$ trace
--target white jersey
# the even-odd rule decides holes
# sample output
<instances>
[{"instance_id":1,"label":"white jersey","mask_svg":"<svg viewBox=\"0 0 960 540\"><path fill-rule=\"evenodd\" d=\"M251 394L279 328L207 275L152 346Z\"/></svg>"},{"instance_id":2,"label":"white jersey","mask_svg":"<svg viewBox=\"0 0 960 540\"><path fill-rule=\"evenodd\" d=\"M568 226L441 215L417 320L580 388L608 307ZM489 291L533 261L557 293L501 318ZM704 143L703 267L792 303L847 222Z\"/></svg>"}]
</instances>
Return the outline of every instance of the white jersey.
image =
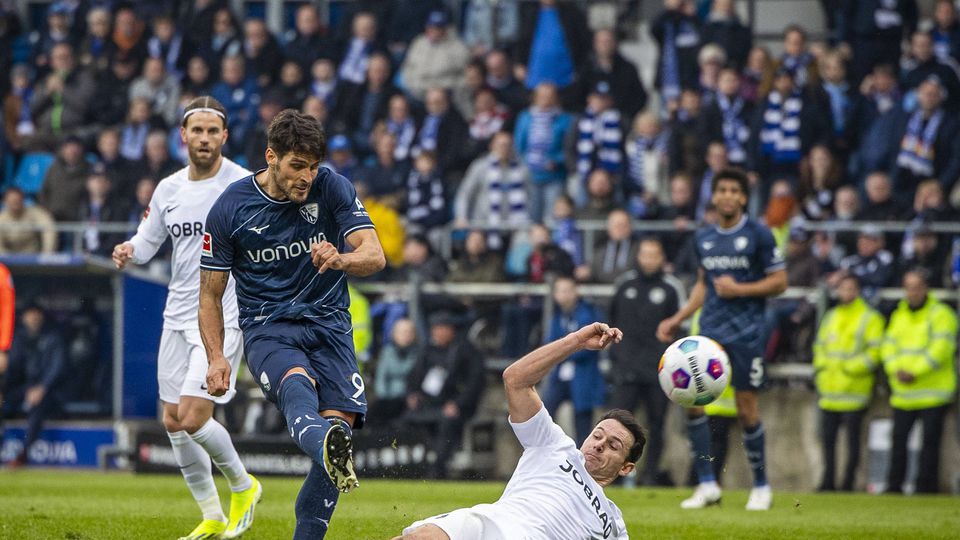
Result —
<instances>
[{"instance_id":1,"label":"white jersey","mask_svg":"<svg viewBox=\"0 0 960 540\"><path fill-rule=\"evenodd\" d=\"M500 500L490 505L482 505L473 508L498 525L502 538L532 540L616 539L625 540L628 536L621 512L614 503L605 497L603 489L585 470L585 458L574 442L552 419L544 407L527 422L510 424L525 451Z\"/></svg>"},{"instance_id":2,"label":"white jersey","mask_svg":"<svg viewBox=\"0 0 960 540\"><path fill-rule=\"evenodd\" d=\"M199 277L203 230L209 210L229 184L249 176L251 172L224 157L216 176L202 180L189 180L187 166L163 179L158 185L135 235L130 241L134 247L132 262L143 265L154 256L169 234L173 244L172 272L164 314L164 329L185 330L198 328L199 291L200 283ZM223 316L225 328L238 328L238 311L234 281L231 275L223 296Z\"/></svg>"}]
</instances>

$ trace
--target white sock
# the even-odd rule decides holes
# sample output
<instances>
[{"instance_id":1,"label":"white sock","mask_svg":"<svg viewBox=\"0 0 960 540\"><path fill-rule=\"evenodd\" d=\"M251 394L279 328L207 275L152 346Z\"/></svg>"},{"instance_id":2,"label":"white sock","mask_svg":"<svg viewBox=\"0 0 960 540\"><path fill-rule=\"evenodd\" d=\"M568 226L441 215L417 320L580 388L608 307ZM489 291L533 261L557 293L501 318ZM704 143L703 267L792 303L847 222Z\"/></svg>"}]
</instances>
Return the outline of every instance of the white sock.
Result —
<instances>
[{"instance_id":1,"label":"white sock","mask_svg":"<svg viewBox=\"0 0 960 540\"><path fill-rule=\"evenodd\" d=\"M213 477L210 459L206 451L189 436L186 431L167 432L172 445L173 452L189 490L200 506L204 519L212 519L227 522L226 517L222 510Z\"/></svg>"},{"instance_id":2,"label":"white sock","mask_svg":"<svg viewBox=\"0 0 960 540\"><path fill-rule=\"evenodd\" d=\"M201 428L194 433L189 435L192 439L203 448L226 478L233 492L243 491L252 487L252 482L233 445L229 434L225 428L211 417Z\"/></svg>"},{"instance_id":3,"label":"white sock","mask_svg":"<svg viewBox=\"0 0 960 540\"><path fill-rule=\"evenodd\" d=\"M203 500L198 501L205 520L210 519L224 522L228 521L222 510L221 503L218 495L215 495Z\"/></svg>"}]
</instances>

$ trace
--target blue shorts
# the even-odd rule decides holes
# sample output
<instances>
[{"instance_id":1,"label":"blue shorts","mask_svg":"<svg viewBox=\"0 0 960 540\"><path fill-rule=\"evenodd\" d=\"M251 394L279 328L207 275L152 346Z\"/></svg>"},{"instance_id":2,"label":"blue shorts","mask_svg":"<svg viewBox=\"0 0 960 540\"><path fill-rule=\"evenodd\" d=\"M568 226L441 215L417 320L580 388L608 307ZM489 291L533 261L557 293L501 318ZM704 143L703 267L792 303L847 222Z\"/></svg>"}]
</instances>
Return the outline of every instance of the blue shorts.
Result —
<instances>
[{"instance_id":1,"label":"blue shorts","mask_svg":"<svg viewBox=\"0 0 960 540\"><path fill-rule=\"evenodd\" d=\"M277 405L279 386L288 370L298 367L303 368L316 383L319 400L319 410L333 410L357 413L356 427L362 426L367 408L364 383L357 365L352 332L348 333L308 319L300 320L281 320L243 330L245 350L248 368L267 399Z\"/></svg>"},{"instance_id":2,"label":"blue shorts","mask_svg":"<svg viewBox=\"0 0 960 540\"><path fill-rule=\"evenodd\" d=\"M760 344L738 342L728 343L720 342L727 354L731 363L732 373L731 384L735 390L750 391L760 390L766 384L766 374L764 358L764 347Z\"/></svg>"}]
</instances>

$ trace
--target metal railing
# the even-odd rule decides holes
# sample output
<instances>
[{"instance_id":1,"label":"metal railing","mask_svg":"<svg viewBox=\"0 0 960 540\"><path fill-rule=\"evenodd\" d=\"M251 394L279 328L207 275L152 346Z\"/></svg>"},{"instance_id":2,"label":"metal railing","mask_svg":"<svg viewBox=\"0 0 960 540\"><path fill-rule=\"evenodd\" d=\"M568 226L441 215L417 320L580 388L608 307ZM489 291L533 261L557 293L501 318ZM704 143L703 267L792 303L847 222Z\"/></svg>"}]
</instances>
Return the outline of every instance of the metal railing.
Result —
<instances>
[{"instance_id":1,"label":"metal railing","mask_svg":"<svg viewBox=\"0 0 960 540\"><path fill-rule=\"evenodd\" d=\"M112 222L92 223L75 221L75 222L56 222L52 228L60 237L72 235L71 252L82 253L82 235L91 230L106 234L117 233L125 233L132 236L136 230L138 224L127 222ZM803 223L804 230L811 232L830 232L834 233L857 232L866 227L871 227L886 233L901 233L911 231L916 225L908 221L886 222L811 222ZM525 226L492 226L486 223L476 222L461 228L450 224L446 228L447 234L437 235L441 240L440 253L449 258L453 251L453 233L457 231L474 230L509 233L525 230ZM678 228L674 221L666 220L634 220L632 224L633 233L638 234L668 232L693 234L699 227L693 221L686 227ZM586 248L595 245L597 240L606 230L606 222L602 220L577 220L576 227L583 235L583 243ZM5 231L30 231L41 233L50 231L51 226L25 223L0 223L0 236ZM960 223L952 222L942 222L925 225L930 230L939 234L960 234ZM590 249L585 249L585 256L588 262L592 254Z\"/></svg>"}]
</instances>

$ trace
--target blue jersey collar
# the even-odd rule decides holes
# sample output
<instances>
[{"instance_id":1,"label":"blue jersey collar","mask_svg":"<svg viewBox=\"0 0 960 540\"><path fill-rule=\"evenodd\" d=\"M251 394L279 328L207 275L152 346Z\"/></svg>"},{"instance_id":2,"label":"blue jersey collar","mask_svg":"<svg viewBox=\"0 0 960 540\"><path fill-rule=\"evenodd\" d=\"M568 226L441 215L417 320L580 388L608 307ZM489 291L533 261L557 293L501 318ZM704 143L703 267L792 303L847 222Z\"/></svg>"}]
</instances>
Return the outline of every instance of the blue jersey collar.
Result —
<instances>
[{"instance_id":1,"label":"blue jersey collar","mask_svg":"<svg viewBox=\"0 0 960 540\"><path fill-rule=\"evenodd\" d=\"M265 168L259 170L250 177L251 181L255 188L261 196L270 202L276 204L288 204L293 202L289 200L285 201L278 200L271 197L263 190L256 180L256 175L266 170Z\"/></svg>"},{"instance_id":2,"label":"blue jersey collar","mask_svg":"<svg viewBox=\"0 0 960 540\"><path fill-rule=\"evenodd\" d=\"M744 213L741 218L741 219L737 224L730 228L726 229L723 228L718 225L713 225L716 231L721 234L727 235L735 233L742 229L747 222L748 216Z\"/></svg>"}]
</instances>

